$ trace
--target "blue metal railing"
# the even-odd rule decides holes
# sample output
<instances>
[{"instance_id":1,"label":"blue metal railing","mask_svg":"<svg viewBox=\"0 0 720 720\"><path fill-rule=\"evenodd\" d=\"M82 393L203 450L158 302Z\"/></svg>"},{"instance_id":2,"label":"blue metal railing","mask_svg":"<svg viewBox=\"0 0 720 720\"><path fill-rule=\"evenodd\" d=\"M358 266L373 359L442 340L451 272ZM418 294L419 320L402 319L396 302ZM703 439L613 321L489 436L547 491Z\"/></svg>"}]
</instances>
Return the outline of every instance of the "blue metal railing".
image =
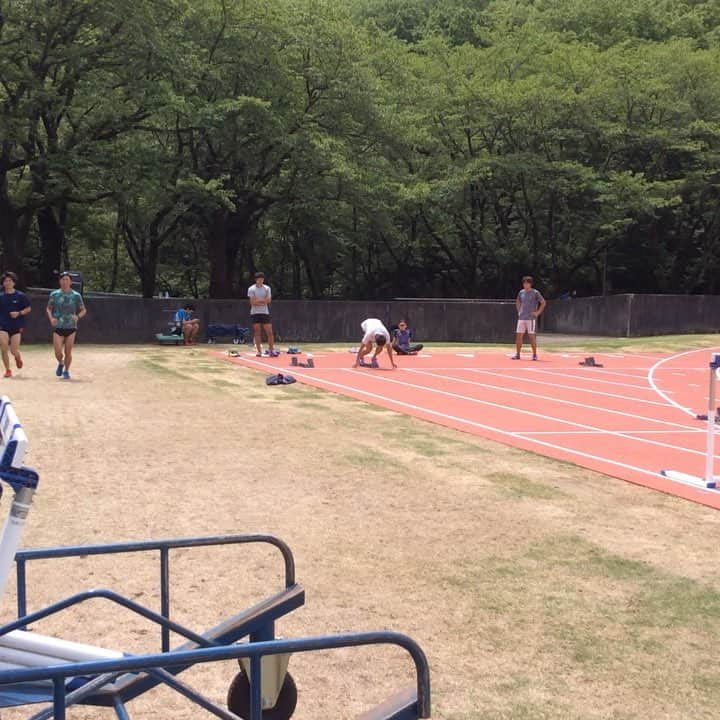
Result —
<instances>
[{"instance_id":1,"label":"blue metal railing","mask_svg":"<svg viewBox=\"0 0 720 720\"><path fill-rule=\"evenodd\" d=\"M18 617L25 621L15 627L22 628L30 621L25 617L27 613L27 562L34 560L138 552L158 551L160 555L160 613L163 618L169 618L170 610L170 569L169 554L172 549L258 543L270 544L279 550L284 561L285 577L285 587L288 588L295 584L295 564L291 550L286 543L273 535L255 534L201 537L116 543L110 544L58 547L30 549L18 551L15 557L17 568L17 599ZM161 623L161 645L163 653L169 651L171 626L166 623Z\"/></svg>"},{"instance_id":2,"label":"blue metal railing","mask_svg":"<svg viewBox=\"0 0 720 720\"><path fill-rule=\"evenodd\" d=\"M166 677L163 671L173 667L249 657L251 663L250 680L251 720L262 720L261 685L261 658L265 656L373 645L395 645L407 651L415 665L417 689L418 718L430 718L430 689L429 668L426 656L418 644L403 634L387 631L382 631L288 639L147 655L108 660L77 663L47 667L0 671L0 692L4 684L32 683L49 680L53 682L53 717L57 720L65 720L67 707L65 685L67 677L113 675L145 671L158 674L159 680L173 686L174 676ZM205 708L207 700L200 694L183 685L181 693ZM121 702L115 707L119 717L127 717ZM233 717L225 712L224 717Z\"/></svg>"},{"instance_id":3,"label":"blue metal railing","mask_svg":"<svg viewBox=\"0 0 720 720\"><path fill-rule=\"evenodd\" d=\"M10 623L5 624L0 627L0 637L15 630L24 629L27 625L50 616L67 608L91 599L103 598L122 606L160 625L163 630L168 632L172 631L203 647L210 646L214 644L191 630L171 620L166 616L156 613L142 605L111 590L99 588L81 592L58 601L43 609L22 617Z\"/></svg>"}]
</instances>

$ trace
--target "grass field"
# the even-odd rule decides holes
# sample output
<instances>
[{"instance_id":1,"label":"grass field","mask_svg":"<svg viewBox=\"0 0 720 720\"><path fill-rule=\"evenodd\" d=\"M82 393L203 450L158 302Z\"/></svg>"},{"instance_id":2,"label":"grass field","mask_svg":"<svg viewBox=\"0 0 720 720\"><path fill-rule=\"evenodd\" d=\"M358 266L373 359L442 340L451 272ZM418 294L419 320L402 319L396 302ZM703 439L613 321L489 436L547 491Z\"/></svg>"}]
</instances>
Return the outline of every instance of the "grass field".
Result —
<instances>
[{"instance_id":1,"label":"grass field","mask_svg":"<svg viewBox=\"0 0 720 720\"><path fill-rule=\"evenodd\" d=\"M607 718L716 718L720 701L720 675L715 664L720 637L720 569L713 549L720 525L718 512L577 468L304 386L266 387L263 374L218 360L208 348L77 346L72 383L57 381L49 347L27 347L23 374L3 382L2 392L12 398L31 439L30 463L41 472L41 485L24 536L25 547L223 533L272 532L286 540L295 552L298 578L307 590L307 605L278 624L282 636L392 627L419 640L432 662L433 718L445 720L519 720ZM410 668L401 654L377 649L293 657L290 667L299 688L298 719L350 718L410 680ZM183 552L173 564L175 617L201 629L257 599L268 581L280 587L280 567L273 554L257 550L203 555ZM126 561L87 559L30 569L32 608L84 588L105 585L145 602L156 604L156 563L131 556ZM69 638L97 642L132 652L158 648L148 626L106 605L96 603L39 627ZM718 343L715 335L674 338L566 341L547 350L678 350ZM162 689L131 704L132 718L210 718ZM185 675L222 700L235 669L227 663ZM82 709L69 712L69 718L111 718L110 711ZM3 620L13 616L9 597L3 605ZM2 720L29 715L8 710Z\"/></svg>"}]
</instances>

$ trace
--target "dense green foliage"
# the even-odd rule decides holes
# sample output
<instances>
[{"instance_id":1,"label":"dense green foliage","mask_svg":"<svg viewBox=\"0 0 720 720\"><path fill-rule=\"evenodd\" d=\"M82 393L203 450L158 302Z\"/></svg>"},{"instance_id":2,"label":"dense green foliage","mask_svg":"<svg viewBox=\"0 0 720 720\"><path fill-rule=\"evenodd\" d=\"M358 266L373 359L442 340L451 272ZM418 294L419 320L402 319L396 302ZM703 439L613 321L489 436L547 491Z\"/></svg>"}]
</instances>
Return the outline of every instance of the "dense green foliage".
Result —
<instances>
[{"instance_id":1,"label":"dense green foliage","mask_svg":"<svg viewBox=\"0 0 720 720\"><path fill-rule=\"evenodd\" d=\"M521 275L530 271L549 296L573 289L585 294L611 291L716 292L720 287L720 0L245 0L0 0L0 238L3 268L19 270L29 284L49 285L57 268L71 266L85 272L89 288L153 294L160 290L216 297L240 296L256 268L264 269L277 295L289 297L506 296L515 292Z\"/></svg>"}]
</instances>

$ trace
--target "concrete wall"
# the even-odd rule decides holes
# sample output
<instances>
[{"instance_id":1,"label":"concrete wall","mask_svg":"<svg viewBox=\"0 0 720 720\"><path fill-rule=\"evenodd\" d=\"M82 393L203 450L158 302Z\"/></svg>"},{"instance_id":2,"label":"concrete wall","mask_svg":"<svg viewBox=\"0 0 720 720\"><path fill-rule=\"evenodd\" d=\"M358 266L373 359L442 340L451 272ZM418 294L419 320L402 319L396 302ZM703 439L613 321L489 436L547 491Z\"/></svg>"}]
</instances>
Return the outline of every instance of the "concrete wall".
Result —
<instances>
[{"instance_id":1,"label":"concrete wall","mask_svg":"<svg viewBox=\"0 0 720 720\"><path fill-rule=\"evenodd\" d=\"M632 295L616 295L618 296L596 297L549 301L543 317L543 331L559 333L596 335L614 337L627 337L629 329L630 309L632 305Z\"/></svg>"},{"instance_id":2,"label":"concrete wall","mask_svg":"<svg viewBox=\"0 0 720 720\"><path fill-rule=\"evenodd\" d=\"M644 295L634 294L632 298L630 329L631 336L692 333L720 332L720 295L688 295L684 296Z\"/></svg>"},{"instance_id":3,"label":"concrete wall","mask_svg":"<svg viewBox=\"0 0 720 720\"><path fill-rule=\"evenodd\" d=\"M83 342L106 343L143 343L153 339L154 333L167 326L171 316L178 306L178 300L163 300L120 297L116 298L103 297L99 298L87 297L86 301L88 314L79 324L78 339ZM39 342L48 341L51 335L51 329L45 311L47 304L47 295L35 295L31 297L32 311L27 318L23 342Z\"/></svg>"},{"instance_id":4,"label":"concrete wall","mask_svg":"<svg viewBox=\"0 0 720 720\"><path fill-rule=\"evenodd\" d=\"M272 308L274 328L283 340L312 341L358 341L361 334L360 323L368 317L377 317L392 323L405 316L410 320L419 340L487 342L512 340L516 313L513 303L444 302L440 301L400 302L309 301L275 300ZM108 343L144 343L153 340L155 333L167 327L172 315L184 301L176 299L149 299L118 297L113 298L87 296L88 315L80 322L78 339L83 342ZM210 323L235 323L249 326L249 311L247 300L192 300L204 329ZM50 328L45 312L47 294L32 297L33 311L28 317L24 341L40 342L49 340Z\"/></svg>"},{"instance_id":5,"label":"concrete wall","mask_svg":"<svg viewBox=\"0 0 720 720\"><path fill-rule=\"evenodd\" d=\"M504 341L512 338L516 315L513 303L477 303L418 301L376 302L326 301L274 301L273 306L273 325L283 337L307 341L329 341L358 340L361 334L360 323L368 317L376 317L391 323L397 322L401 317L407 317L419 340L484 342L493 340Z\"/></svg>"},{"instance_id":6,"label":"concrete wall","mask_svg":"<svg viewBox=\"0 0 720 720\"><path fill-rule=\"evenodd\" d=\"M677 295L625 294L614 296L559 300L549 303L544 322L544 331L552 332L620 337L635 337L667 334L712 333L720 331L720 295Z\"/></svg>"},{"instance_id":7,"label":"concrete wall","mask_svg":"<svg viewBox=\"0 0 720 720\"><path fill-rule=\"evenodd\" d=\"M408 318L419 341L512 342L517 314L513 302L433 301L403 301L381 302L276 300L273 304L273 324L283 341L357 342L360 336L360 324L366 317L378 317L392 323L404 316ZM618 337L664 334L720 331L720 296L618 295L614 296L549 301L547 310L541 320L540 331ZM108 343L145 343L153 340L155 333L167 327L173 313L183 302L178 299L144 299L133 297L97 297L87 296L88 316L80 323L79 340L83 342ZM193 300L204 329L210 322L250 324L247 300ZM28 317L25 342L47 342L51 332L45 313L47 294L32 295L33 311Z\"/></svg>"}]
</instances>

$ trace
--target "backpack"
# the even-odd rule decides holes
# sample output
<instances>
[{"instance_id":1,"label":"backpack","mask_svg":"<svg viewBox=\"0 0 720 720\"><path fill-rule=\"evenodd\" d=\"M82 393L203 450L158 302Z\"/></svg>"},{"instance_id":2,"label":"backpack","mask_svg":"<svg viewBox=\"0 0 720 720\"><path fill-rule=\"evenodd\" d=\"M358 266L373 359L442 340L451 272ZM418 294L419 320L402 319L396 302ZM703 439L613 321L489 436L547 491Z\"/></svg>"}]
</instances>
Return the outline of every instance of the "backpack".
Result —
<instances>
[{"instance_id":1,"label":"backpack","mask_svg":"<svg viewBox=\"0 0 720 720\"><path fill-rule=\"evenodd\" d=\"M266 385L284 385L291 384L296 382L295 378L289 375L285 375L281 374L271 375L266 378Z\"/></svg>"}]
</instances>

